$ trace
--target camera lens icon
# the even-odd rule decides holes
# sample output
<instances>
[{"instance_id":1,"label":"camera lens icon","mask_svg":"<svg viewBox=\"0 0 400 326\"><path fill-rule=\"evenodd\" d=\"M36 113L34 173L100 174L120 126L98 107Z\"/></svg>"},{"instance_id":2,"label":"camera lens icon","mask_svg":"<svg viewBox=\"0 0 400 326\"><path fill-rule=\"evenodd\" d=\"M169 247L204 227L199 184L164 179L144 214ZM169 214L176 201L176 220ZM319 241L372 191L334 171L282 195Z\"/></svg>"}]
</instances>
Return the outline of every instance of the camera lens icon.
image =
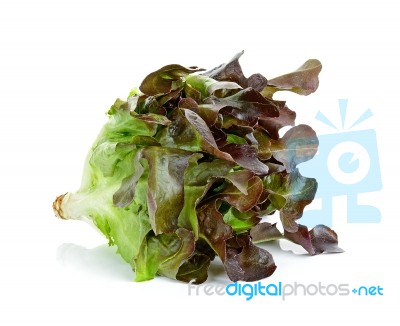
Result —
<instances>
[{"instance_id":1,"label":"camera lens icon","mask_svg":"<svg viewBox=\"0 0 400 326\"><path fill-rule=\"evenodd\" d=\"M362 181L368 174L370 170L370 157L368 151L359 143L351 141L345 141L335 145L328 154L327 163L328 170L333 179L342 184L356 184Z\"/></svg>"},{"instance_id":2,"label":"camera lens icon","mask_svg":"<svg viewBox=\"0 0 400 326\"><path fill-rule=\"evenodd\" d=\"M319 146L317 155L301 167L301 173L307 176L313 177L317 179L319 185L316 197L322 197L337 196L377 191L382 188L378 151L375 130L365 130L345 132L334 134L319 135Z\"/></svg>"}]
</instances>

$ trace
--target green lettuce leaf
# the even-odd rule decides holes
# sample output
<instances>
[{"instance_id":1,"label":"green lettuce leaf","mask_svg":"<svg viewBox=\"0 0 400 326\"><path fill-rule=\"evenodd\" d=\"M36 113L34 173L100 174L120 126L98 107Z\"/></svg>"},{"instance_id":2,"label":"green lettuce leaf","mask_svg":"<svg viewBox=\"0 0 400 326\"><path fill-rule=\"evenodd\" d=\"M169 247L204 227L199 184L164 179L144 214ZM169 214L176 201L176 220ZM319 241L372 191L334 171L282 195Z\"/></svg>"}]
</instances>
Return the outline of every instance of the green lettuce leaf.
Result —
<instances>
[{"instance_id":1,"label":"green lettuce leaf","mask_svg":"<svg viewBox=\"0 0 400 326\"><path fill-rule=\"evenodd\" d=\"M230 226L236 234L238 234L251 229L259 223L261 219L259 216L259 213L253 210L242 212L231 206L228 211L223 215L224 222Z\"/></svg>"},{"instance_id":2,"label":"green lettuce leaf","mask_svg":"<svg viewBox=\"0 0 400 326\"><path fill-rule=\"evenodd\" d=\"M305 206L311 203L315 195L317 188L317 181L313 178L308 178L304 177L296 170L291 173L287 173L283 172L270 174L263 179L265 188L269 194L268 198L271 206L280 211L280 217L284 229L290 232L296 232L298 229L297 221L302 215Z\"/></svg>"},{"instance_id":3,"label":"green lettuce leaf","mask_svg":"<svg viewBox=\"0 0 400 326\"><path fill-rule=\"evenodd\" d=\"M184 229L177 229L175 233L167 234L162 234L156 235L149 233L144 241L143 241L139 255L135 260L136 272L136 281L144 281L149 280L155 277L157 273L171 278L175 278L180 266L186 258L188 258L194 251L195 247L193 234L191 232Z\"/></svg>"}]
</instances>

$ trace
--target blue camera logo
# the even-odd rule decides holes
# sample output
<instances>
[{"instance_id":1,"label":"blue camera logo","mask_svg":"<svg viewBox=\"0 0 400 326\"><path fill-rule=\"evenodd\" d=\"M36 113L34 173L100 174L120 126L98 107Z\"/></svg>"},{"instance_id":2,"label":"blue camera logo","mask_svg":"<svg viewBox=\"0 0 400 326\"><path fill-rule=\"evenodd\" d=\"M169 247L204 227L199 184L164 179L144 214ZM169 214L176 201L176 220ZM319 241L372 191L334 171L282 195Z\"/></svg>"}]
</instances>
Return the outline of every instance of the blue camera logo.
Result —
<instances>
[{"instance_id":1,"label":"blue camera logo","mask_svg":"<svg viewBox=\"0 0 400 326\"><path fill-rule=\"evenodd\" d=\"M303 175L316 178L318 182L318 189L315 198L321 200L322 206L320 210L309 210L304 212L302 223L309 225L313 225L321 223L332 226L333 212L332 202L334 196L347 196L347 223L379 223L381 218L380 210L373 206L358 204L358 195L362 193L376 192L382 190L382 184L376 135L375 131L371 129L353 131L343 131L331 134L318 135L319 147L317 155L311 160L299 167ZM343 130L347 109L347 99L340 99L339 105ZM366 110L357 121L353 123L350 129L372 116L371 110ZM338 129L319 111L316 119L334 128Z\"/></svg>"}]
</instances>

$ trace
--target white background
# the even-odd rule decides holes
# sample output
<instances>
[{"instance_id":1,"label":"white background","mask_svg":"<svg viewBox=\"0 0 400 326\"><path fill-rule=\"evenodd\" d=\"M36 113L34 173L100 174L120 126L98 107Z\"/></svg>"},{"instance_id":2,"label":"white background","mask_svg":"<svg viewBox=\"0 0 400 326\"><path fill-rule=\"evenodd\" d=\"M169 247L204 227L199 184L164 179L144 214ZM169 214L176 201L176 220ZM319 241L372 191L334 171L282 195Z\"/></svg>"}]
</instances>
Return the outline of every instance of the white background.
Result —
<instances>
[{"instance_id":1,"label":"white background","mask_svg":"<svg viewBox=\"0 0 400 326\"><path fill-rule=\"evenodd\" d=\"M58 0L48 1L2 0L0 6L0 306L0 325L32 324L51 325L113 325L168 322L188 325L195 321L207 323L218 322L286 322L335 324L341 322L371 321L397 320L398 264L398 164L395 156L398 151L399 72L399 10L394 1L185 1L122 1ZM246 50L241 62L246 76L258 71L270 78L291 71L310 58L318 58L323 64L319 91L308 97L280 94L298 114L298 122L306 122L322 133L325 127L313 118L319 109L334 121L339 122L337 98L349 98L349 120L353 121L369 107L375 115L359 128L375 128L377 133L383 186L382 192L363 196L362 200L378 207L382 213L381 224L347 224L345 198L336 198L333 227L339 235L340 245L347 251L343 254L309 257L271 247L278 269L266 282L289 282L364 285L379 285L384 288L384 296L289 297L285 302L278 298L257 297L247 303L243 297L187 296L187 285L162 278L142 283L132 282L134 274L106 244L105 239L84 223L56 220L50 206L57 195L78 189L86 153L106 119L105 112L117 97L123 98L150 72L170 63L211 68L228 60L242 49ZM227 284L227 280L218 265L212 268L209 284Z\"/></svg>"}]
</instances>

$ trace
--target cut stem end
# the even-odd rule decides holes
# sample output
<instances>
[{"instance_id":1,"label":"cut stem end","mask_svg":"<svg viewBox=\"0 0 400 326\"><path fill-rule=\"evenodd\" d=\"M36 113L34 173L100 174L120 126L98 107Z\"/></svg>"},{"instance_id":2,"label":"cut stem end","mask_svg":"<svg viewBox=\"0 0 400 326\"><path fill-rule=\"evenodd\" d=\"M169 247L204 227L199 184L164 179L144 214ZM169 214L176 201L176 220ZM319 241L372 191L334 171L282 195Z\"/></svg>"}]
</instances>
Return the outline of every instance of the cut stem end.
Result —
<instances>
[{"instance_id":1,"label":"cut stem end","mask_svg":"<svg viewBox=\"0 0 400 326\"><path fill-rule=\"evenodd\" d=\"M62 208L62 204L64 197L69 193L66 193L59 196L54 200L53 205L53 209L56 216L62 219L66 220L66 218L64 216L64 214Z\"/></svg>"}]
</instances>

